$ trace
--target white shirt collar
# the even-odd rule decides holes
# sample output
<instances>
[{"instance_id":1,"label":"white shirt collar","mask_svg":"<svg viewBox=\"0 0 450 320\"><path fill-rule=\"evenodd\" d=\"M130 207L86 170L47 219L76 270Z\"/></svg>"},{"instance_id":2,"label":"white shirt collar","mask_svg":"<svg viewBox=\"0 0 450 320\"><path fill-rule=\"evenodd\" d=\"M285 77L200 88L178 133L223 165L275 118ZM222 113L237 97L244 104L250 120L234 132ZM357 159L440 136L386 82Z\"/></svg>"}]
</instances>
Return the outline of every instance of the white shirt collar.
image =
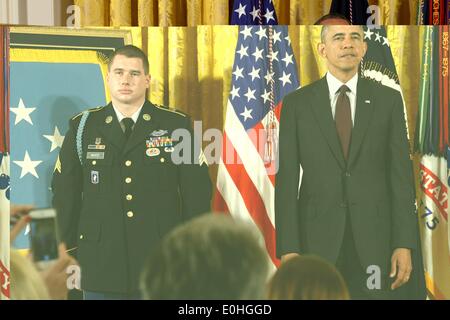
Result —
<instances>
[{"instance_id":1,"label":"white shirt collar","mask_svg":"<svg viewBox=\"0 0 450 320\"><path fill-rule=\"evenodd\" d=\"M357 84L358 80L358 71L347 83L343 83L329 72L327 72L326 77L328 85L330 96L330 97L334 97L341 86L345 84L350 90L352 94L356 95Z\"/></svg>"},{"instance_id":2,"label":"white shirt collar","mask_svg":"<svg viewBox=\"0 0 450 320\"><path fill-rule=\"evenodd\" d=\"M114 110L116 114L117 118L119 122L119 123L126 117L113 105ZM143 106L143 104L131 117L134 122L135 123L136 123L139 117L139 115Z\"/></svg>"}]
</instances>

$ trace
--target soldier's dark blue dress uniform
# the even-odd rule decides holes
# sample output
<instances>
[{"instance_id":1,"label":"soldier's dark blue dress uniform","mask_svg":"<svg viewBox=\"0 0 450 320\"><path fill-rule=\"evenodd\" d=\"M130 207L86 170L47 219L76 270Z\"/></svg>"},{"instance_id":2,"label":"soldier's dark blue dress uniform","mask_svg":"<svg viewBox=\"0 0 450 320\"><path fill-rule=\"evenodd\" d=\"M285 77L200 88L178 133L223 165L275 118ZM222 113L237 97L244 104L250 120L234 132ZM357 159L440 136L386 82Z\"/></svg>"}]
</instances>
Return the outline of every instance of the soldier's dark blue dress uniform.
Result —
<instances>
[{"instance_id":1,"label":"soldier's dark blue dress uniform","mask_svg":"<svg viewBox=\"0 0 450 320\"><path fill-rule=\"evenodd\" d=\"M184 128L192 133L190 119L185 114L160 107L145 101L130 137L126 139L111 103L106 106L89 110L89 115L85 123L82 135L77 134L82 114L72 118L55 169L52 182L53 196L53 205L56 209L60 241L65 242L68 249L72 248L81 267L81 288L88 291L133 294L138 292L138 283L141 269L148 254L168 231L190 218L210 210L211 186L207 165L202 161L195 161L202 153L195 154L195 148L190 148L192 164L174 164L171 157L174 147L179 141L172 141L171 134L175 129Z\"/></svg>"}]
</instances>

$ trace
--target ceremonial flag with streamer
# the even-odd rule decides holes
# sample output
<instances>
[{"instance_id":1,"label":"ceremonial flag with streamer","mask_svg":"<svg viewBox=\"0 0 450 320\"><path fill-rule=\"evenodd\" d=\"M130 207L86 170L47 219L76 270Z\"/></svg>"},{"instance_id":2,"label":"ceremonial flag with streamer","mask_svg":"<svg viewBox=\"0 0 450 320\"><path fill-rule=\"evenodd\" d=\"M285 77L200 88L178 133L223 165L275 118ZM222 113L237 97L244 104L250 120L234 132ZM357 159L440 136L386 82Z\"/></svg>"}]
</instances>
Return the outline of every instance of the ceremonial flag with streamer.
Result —
<instances>
[{"instance_id":1,"label":"ceremonial flag with streamer","mask_svg":"<svg viewBox=\"0 0 450 320\"><path fill-rule=\"evenodd\" d=\"M422 248L424 259L428 296L432 299L450 299L450 236L448 218L450 212L449 205L449 160L444 158L449 156L448 129L448 26L429 26L424 29L421 76L419 95L419 106L415 142L415 149L421 158L419 175L420 177L419 188L421 227ZM444 62L443 57L447 58L447 63Z\"/></svg>"},{"instance_id":2,"label":"ceremonial flag with streamer","mask_svg":"<svg viewBox=\"0 0 450 320\"><path fill-rule=\"evenodd\" d=\"M419 0L417 6L416 21L418 25L448 25L450 16L450 0Z\"/></svg>"}]
</instances>

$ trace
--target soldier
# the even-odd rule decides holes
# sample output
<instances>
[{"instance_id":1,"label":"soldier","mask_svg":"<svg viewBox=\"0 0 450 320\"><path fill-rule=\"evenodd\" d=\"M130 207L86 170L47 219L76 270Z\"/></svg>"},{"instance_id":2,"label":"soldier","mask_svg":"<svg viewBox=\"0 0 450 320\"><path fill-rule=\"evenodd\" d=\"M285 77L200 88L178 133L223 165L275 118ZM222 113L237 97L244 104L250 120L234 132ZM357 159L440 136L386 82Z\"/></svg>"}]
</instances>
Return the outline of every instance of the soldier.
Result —
<instances>
[{"instance_id":1,"label":"soldier","mask_svg":"<svg viewBox=\"0 0 450 320\"><path fill-rule=\"evenodd\" d=\"M81 285L85 299L116 299L139 298L138 279L146 257L165 234L180 223L210 210L211 186L206 163L199 159L201 152L194 153L197 148L190 148L191 163L174 164L172 155L179 141L172 140L172 132L177 129L185 129L192 133L190 119L185 114L152 104L145 98L150 79L148 58L138 47L126 46L115 51L109 63L107 81L112 99L108 105L85 111L70 120L70 127L59 155L52 181L53 205L56 209L60 240L77 259L81 268Z\"/></svg>"}]
</instances>

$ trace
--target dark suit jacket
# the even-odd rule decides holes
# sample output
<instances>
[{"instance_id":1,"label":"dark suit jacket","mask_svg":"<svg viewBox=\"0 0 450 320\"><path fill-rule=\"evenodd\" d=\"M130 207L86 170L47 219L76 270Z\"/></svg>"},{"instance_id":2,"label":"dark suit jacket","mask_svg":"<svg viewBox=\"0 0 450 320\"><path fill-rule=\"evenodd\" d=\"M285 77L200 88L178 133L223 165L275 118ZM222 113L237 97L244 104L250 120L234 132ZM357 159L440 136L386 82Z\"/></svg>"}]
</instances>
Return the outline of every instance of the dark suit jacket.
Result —
<instances>
[{"instance_id":1,"label":"dark suit jacket","mask_svg":"<svg viewBox=\"0 0 450 320\"><path fill-rule=\"evenodd\" d=\"M70 128L65 138L59 157L61 165L59 170L55 170L53 178L53 204L57 211L57 217L60 239L66 243L68 248L77 247L76 256L81 266L82 277L81 285L84 290L117 293L135 293L138 289L138 280L145 259L162 237L173 228L188 219L210 210L211 188L207 165L191 164L174 164L171 159L172 150L165 145L155 146L151 157L147 152L151 147L151 138L170 137L174 130L180 128L191 130L190 120L186 115L156 106L147 101L144 105L129 140L126 142L112 105L90 110L82 138L83 144L83 165L80 164L76 147L76 135L81 116L76 116L70 122ZM86 152L103 152L103 159L94 159ZM195 148L191 148L189 158L197 160L199 155ZM97 144L100 149L94 149Z\"/></svg>"},{"instance_id":2,"label":"dark suit jacket","mask_svg":"<svg viewBox=\"0 0 450 320\"><path fill-rule=\"evenodd\" d=\"M343 239L347 214L350 218L357 252L364 270L371 265L378 265L385 276L388 272L393 249L400 247L418 249L417 217L415 213L415 200L414 179L401 96L397 91L364 79L358 79L355 121L352 134L348 161L344 160L331 111L327 81L325 77L320 80L297 90L284 98L280 124L280 164L276 179L275 200L277 256L292 252L317 254L334 264L337 260ZM304 170L300 190L298 190L300 164Z\"/></svg>"}]
</instances>

